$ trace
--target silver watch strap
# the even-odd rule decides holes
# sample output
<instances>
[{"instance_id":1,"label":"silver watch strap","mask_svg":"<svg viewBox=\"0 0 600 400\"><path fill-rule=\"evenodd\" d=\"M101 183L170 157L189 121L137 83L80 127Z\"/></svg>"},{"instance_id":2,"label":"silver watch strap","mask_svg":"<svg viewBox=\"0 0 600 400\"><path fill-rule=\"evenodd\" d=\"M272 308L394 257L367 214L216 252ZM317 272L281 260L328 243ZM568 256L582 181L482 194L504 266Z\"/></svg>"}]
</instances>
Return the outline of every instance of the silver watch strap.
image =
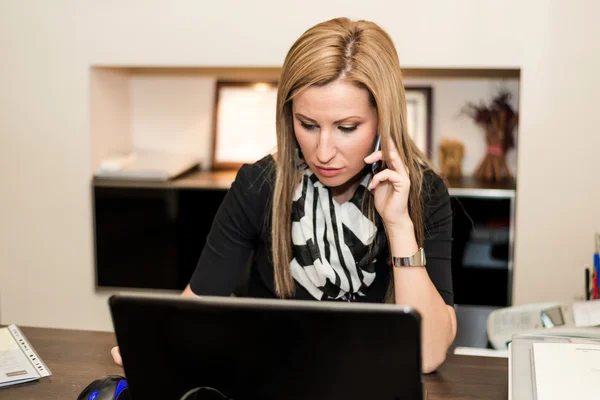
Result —
<instances>
[{"instance_id":1,"label":"silver watch strap","mask_svg":"<svg viewBox=\"0 0 600 400\"><path fill-rule=\"evenodd\" d=\"M394 267L411 267L416 266L425 267L426 263L425 253L423 247L420 247L417 253L411 256L405 257L392 257Z\"/></svg>"}]
</instances>

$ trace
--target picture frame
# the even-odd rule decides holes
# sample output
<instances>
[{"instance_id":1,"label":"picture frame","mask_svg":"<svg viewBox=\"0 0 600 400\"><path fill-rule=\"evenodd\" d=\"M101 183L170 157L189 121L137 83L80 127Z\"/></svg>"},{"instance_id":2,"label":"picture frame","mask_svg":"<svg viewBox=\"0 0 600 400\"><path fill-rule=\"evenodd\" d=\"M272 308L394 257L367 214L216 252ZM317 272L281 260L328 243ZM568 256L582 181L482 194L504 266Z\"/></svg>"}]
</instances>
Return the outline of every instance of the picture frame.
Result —
<instances>
[{"instance_id":1,"label":"picture frame","mask_svg":"<svg viewBox=\"0 0 600 400\"><path fill-rule=\"evenodd\" d=\"M433 90L431 86L405 86L407 113L407 119L408 133L419 148L429 159L432 153L432 114L433 116L432 104Z\"/></svg>"},{"instance_id":2,"label":"picture frame","mask_svg":"<svg viewBox=\"0 0 600 400\"><path fill-rule=\"evenodd\" d=\"M214 117L213 121L212 170L237 170L245 163L252 163L276 150L276 110L277 82L269 81L218 81L216 85Z\"/></svg>"}]
</instances>

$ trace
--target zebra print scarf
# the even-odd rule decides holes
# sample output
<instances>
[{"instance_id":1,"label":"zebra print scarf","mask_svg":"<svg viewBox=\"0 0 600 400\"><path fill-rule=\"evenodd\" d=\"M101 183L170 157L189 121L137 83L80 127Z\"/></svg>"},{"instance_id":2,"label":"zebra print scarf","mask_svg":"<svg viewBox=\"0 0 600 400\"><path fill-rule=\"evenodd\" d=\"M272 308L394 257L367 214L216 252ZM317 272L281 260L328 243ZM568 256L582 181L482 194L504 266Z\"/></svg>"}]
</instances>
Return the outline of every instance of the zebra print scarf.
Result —
<instances>
[{"instance_id":1,"label":"zebra print scarf","mask_svg":"<svg viewBox=\"0 0 600 400\"><path fill-rule=\"evenodd\" d=\"M322 185L311 171L307 167L295 192L292 205L292 238L293 258L290 265L294 280L303 287L317 300L329 300L333 299L351 301L357 296L364 296L376 278L375 263L381 242L379 232L383 232L379 219L374 223L370 221L363 207L364 196L373 196L366 188L370 180L370 174L366 175L349 201L339 205L333 198L330 189Z\"/></svg>"}]
</instances>

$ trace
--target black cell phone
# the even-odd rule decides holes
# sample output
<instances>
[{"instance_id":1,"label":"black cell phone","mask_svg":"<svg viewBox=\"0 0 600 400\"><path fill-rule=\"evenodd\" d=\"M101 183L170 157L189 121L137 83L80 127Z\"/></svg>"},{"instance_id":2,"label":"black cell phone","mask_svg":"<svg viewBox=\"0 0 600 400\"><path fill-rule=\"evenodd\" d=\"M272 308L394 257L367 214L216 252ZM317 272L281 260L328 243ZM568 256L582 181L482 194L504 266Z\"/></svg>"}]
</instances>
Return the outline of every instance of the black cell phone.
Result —
<instances>
[{"instance_id":1,"label":"black cell phone","mask_svg":"<svg viewBox=\"0 0 600 400\"><path fill-rule=\"evenodd\" d=\"M381 171L382 167L382 160L375 162L372 165L372 174L374 175ZM377 140L375 145L374 152L379 151L381 148L381 143L380 136L377 136Z\"/></svg>"}]
</instances>

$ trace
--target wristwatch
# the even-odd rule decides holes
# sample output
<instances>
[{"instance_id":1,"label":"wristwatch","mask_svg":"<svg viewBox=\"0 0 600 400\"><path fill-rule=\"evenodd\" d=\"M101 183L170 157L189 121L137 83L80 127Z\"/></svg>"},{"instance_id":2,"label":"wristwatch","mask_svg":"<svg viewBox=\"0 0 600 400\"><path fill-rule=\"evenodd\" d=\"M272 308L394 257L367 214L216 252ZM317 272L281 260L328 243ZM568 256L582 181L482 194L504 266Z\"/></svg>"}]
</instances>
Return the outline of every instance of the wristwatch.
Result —
<instances>
[{"instance_id":1,"label":"wristwatch","mask_svg":"<svg viewBox=\"0 0 600 400\"><path fill-rule=\"evenodd\" d=\"M414 255L407 257L392 257L393 265L395 267L413 267L417 266L424 267L426 263L425 253L423 247L420 247L418 251Z\"/></svg>"}]
</instances>

